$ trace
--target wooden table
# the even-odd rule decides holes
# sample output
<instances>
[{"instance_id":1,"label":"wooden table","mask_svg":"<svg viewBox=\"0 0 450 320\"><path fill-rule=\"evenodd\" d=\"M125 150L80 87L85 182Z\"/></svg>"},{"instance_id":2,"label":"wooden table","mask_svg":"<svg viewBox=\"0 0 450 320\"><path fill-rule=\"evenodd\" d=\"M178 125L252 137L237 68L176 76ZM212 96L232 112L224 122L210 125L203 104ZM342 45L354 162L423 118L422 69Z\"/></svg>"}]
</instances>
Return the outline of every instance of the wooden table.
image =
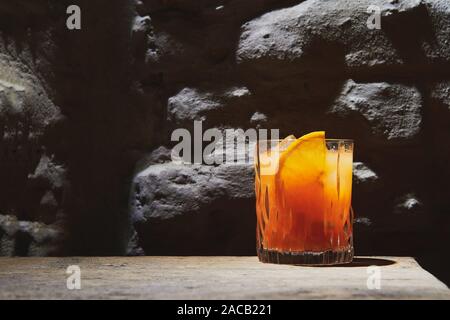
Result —
<instances>
[{"instance_id":1,"label":"wooden table","mask_svg":"<svg viewBox=\"0 0 450 320\"><path fill-rule=\"evenodd\" d=\"M325 267L307 267L269 264L259 263L256 257L72 257L68 258L0 258L0 299L170 299L380 299L450 299L450 291L445 285L419 266L413 258L403 257L373 257L357 258L353 264L345 266ZM72 265L79 266L81 273L81 289L68 290L67 285L67 268ZM376 289L378 282L382 288Z\"/></svg>"}]
</instances>

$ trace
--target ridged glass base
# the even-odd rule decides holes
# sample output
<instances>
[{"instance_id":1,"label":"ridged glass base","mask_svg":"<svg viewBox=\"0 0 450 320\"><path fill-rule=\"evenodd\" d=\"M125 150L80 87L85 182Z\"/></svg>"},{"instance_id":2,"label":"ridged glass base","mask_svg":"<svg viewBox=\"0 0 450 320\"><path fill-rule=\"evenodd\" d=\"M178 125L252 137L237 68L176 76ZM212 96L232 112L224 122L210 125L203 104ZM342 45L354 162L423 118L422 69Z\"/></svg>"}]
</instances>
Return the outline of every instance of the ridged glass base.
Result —
<instances>
[{"instance_id":1,"label":"ridged glass base","mask_svg":"<svg viewBox=\"0 0 450 320\"><path fill-rule=\"evenodd\" d=\"M266 263L284 264L303 265L334 265L350 263L352 262L354 254L353 246L350 246L346 249L338 250L336 251L332 250L321 252L286 252L286 253L259 248L258 255L260 261Z\"/></svg>"}]
</instances>

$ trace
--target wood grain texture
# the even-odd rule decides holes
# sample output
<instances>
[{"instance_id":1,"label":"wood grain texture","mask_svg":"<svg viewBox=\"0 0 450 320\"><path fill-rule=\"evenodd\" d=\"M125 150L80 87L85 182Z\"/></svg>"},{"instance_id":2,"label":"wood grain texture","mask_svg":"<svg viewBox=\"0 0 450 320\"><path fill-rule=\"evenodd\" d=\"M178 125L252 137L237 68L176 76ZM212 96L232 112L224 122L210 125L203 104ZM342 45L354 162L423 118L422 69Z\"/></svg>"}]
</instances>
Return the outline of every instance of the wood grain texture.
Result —
<instances>
[{"instance_id":1,"label":"wood grain texture","mask_svg":"<svg viewBox=\"0 0 450 320\"><path fill-rule=\"evenodd\" d=\"M260 263L256 257L72 257L68 258L0 258L0 299L450 299L450 290L432 275L420 267L413 258L403 257L372 257L356 258L353 264L344 266L326 267L309 267L266 264ZM68 290L66 286L67 275L66 270L69 265L78 265L81 269L81 290ZM367 289L368 265L378 265L381 272L381 290L371 290Z\"/></svg>"}]
</instances>

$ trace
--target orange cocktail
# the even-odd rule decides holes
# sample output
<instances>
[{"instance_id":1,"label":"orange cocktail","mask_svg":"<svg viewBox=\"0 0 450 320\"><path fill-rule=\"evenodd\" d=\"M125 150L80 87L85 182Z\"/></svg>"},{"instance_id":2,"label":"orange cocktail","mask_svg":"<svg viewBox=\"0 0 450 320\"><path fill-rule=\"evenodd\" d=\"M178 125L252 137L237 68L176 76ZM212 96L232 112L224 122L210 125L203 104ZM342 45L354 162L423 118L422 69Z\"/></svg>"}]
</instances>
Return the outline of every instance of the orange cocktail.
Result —
<instances>
[{"instance_id":1,"label":"orange cocktail","mask_svg":"<svg viewBox=\"0 0 450 320\"><path fill-rule=\"evenodd\" d=\"M351 199L352 181L353 142L349 140L335 140L325 139L325 132L314 132L297 139L293 135L281 141L261 141L257 143L255 166L256 207L257 215L257 249L260 260L264 262L306 264L334 264L351 262L353 255L352 220Z\"/></svg>"}]
</instances>

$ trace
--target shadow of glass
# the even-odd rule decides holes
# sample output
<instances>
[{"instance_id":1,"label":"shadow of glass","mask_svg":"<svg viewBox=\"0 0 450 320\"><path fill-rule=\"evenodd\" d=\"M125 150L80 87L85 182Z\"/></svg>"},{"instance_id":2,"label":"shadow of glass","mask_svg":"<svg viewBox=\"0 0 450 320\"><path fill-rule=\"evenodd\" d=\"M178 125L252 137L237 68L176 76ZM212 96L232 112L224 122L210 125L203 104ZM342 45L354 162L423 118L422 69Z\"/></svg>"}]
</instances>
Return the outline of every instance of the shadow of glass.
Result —
<instances>
[{"instance_id":1,"label":"shadow of glass","mask_svg":"<svg viewBox=\"0 0 450 320\"><path fill-rule=\"evenodd\" d=\"M357 257L359 258L354 258L352 262L348 264L337 265L333 267L345 267L343 268L350 267L358 267L379 266L386 266L395 264L396 262L392 260L376 258L365 258Z\"/></svg>"},{"instance_id":2,"label":"shadow of glass","mask_svg":"<svg viewBox=\"0 0 450 320\"><path fill-rule=\"evenodd\" d=\"M295 266L310 267L318 267L322 268L339 267L344 268L359 267L380 266L385 266L392 265L396 263L396 261L392 260L377 258L370 258L356 257L358 258L354 258L352 262L347 264L329 265L297 265Z\"/></svg>"}]
</instances>

